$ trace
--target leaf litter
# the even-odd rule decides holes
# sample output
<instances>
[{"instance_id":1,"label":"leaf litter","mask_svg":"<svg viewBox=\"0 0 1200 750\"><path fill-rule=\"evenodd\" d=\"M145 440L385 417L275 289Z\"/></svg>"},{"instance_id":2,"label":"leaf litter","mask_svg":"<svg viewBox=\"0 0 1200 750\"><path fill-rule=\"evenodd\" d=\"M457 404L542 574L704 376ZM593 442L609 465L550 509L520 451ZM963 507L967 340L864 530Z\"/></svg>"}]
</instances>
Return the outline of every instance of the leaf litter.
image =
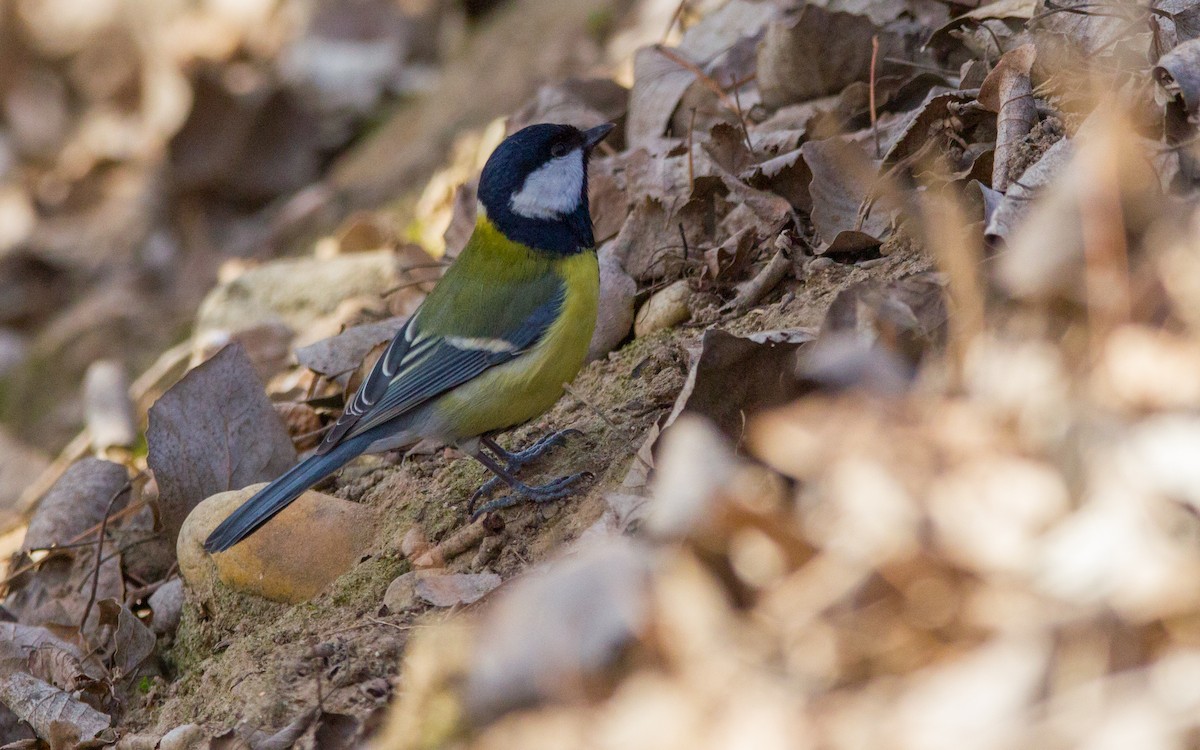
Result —
<instances>
[{"instance_id":1,"label":"leaf litter","mask_svg":"<svg viewBox=\"0 0 1200 750\"><path fill-rule=\"evenodd\" d=\"M1195 9L1180 0L1158 12L1000 2L973 7L909 2L681 4L669 30L644 33L619 85L602 77L544 84L506 123L469 138L544 119L621 120L625 134L596 156L593 201L611 288L591 363L551 413L500 438L513 450L556 428L580 430L536 468L547 475L588 470L597 480L576 499L467 521L464 502L485 476L432 445L406 456L364 457L321 489L373 507L385 520L356 566L311 602L286 606L226 588L199 598L173 573L175 534L189 510L210 495L273 477L313 445L362 376L363 361L404 321L437 273L395 272L402 289L348 285L344 301L266 288L278 266L225 268L237 280L207 302L201 320L235 320L234 295L268 301L286 327L197 335L130 385L149 451L98 445L113 462L74 461L93 447L82 437L37 484L48 487L6 581L1 724L15 741L66 747L112 739L117 726L130 746L289 747L718 747L936 747L1082 745L1119 735L1136 747L1176 747L1196 731L1191 629L1197 610L1195 419L1196 306L1193 82L1187 67ZM460 244L469 228L473 152L428 185L443 198L348 213L316 183L328 164L316 131L347 147L388 84L313 109L291 84L264 64L283 48L250 32L279 20L247 10L233 47L212 47L181 82L206 103L167 128L175 189L192 197L179 226L220 225L222 253L289 243L319 264L373 252L418 264ZM41 185L39 210L118 219L128 236L150 231L113 209L118 196L147 196L155 183L110 152L107 169L76 167L68 200ZM70 128L21 129L36 106L49 126L74 118L52 69L7 100L19 159L65 154ZM18 281L27 292L51 275L96 268L49 220L29 231ZM45 325L45 311L24 295L0 325ZM337 11L390 20L365 37L392 45L393 11ZM325 18L303 44L324 44ZM119 231L103 247L122 258Z\"/></svg>"}]
</instances>

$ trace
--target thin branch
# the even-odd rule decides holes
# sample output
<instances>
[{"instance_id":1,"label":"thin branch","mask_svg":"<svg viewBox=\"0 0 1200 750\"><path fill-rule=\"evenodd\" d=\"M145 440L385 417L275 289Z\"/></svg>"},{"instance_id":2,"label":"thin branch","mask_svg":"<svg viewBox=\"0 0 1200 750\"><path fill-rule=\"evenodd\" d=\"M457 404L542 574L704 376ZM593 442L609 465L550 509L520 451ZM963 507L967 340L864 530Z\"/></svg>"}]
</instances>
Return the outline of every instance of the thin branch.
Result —
<instances>
[{"instance_id":1,"label":"thin branch","mask_svg":"<svg viewBox=\"0 0 1200 750\"><path fill-rule=\"evenodd\" d=\"M137 476L126 480L122 486L112 495L107 504L99 529L98 541L91 587L89 597L79 624L79 630L83 631L85 625L96 598L102 560L103 543L109 518L116 501L124 494L132 489L134 479L141 477L142 471Z\"/></svg>"}]
</instances>

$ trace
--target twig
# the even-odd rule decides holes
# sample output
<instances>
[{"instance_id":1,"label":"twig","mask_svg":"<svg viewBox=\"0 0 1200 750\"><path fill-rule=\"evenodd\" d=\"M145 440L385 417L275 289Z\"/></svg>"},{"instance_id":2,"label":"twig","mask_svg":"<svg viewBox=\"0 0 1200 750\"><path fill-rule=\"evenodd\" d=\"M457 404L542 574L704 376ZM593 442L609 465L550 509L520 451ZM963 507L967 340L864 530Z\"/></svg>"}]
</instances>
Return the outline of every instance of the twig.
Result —
<instances>
[{"instance_id":1,"label":"twig","mask_svg":"<svg viewBox=\"0 0 1200 750\"><path fill-rule=\"evenodd\" d=\"M685 232L683 222L677 224L683 248L683 257L685 264L689 259L690 251Z\"/></svg>"},{"instance_id":2,"label":"twig","mask_svg":"<svg viewBox=\"0 0 1200 750\"><path fill-rule=\"evenodd\" d=\"M735 84L733 87L734 101L736 108L736 112L748 152L753 157L754 153L754 149L750 139L744 115L740 106L740 97L738 88Z\"/></svg>"},{"instance_id":3,"label":"twig","mask_svg":"<svg viewBox=\"0 0 1200 750\"><path fill-rule=\"evenodd\" d=\"M750 280L741 285L735 299L726 306L726 309L742 312L753 306L778 285L787 275L791 268L791 262L784 250L780 249L762 269Z\"/></svg>"},{"instance_id":4,"label":"twig","mask_svg":"<svg viewBox=\"0 0 1200 750\"><path fill-rule=\"evenodd\" d=\"M689 0L680 0L668 23L663 35L663 43L665 43L676 23L681 18Z\"/></svg>"},{"instance_id":5,"label":"twig","mask_svg":"<svg viewBox=\"0 0 1200 750\"><path fill-rule=\"evenodd\" d=\"M879 48L879 38L877 34L872 36L871 44L872 48L869 78L869 96L870 118L874 142L876 159L882 159L881 147L878 126L876 96L877 63Z\"/></svg>"},{"instance_id":6,"label":"twig","mask_svg":"<svg viewBox=\"0 0 1200 750\"><path fill-rule=\"evenodd\" d=\"M670 48L660 45L654 45L653 49L695 75L699 81L703 85L716 95L723 105L732 112L736 112L737 106L720 85L703 71L700 67L680 55Z\"/></svg>"},{"instance_id":7,"label":"twig","mask_svg":"<svg viewBox=\"0 0 1200 750\"><path fill-rule=\"evenodd\" d=\"M110 514L117 500L127 492L131 490L134 479L142 476L140 471L137 477L128 479L124 483L111 497L108 502L99 528L98 543L90 593L78 628L82 632L95 602L102 563L102 555L104 538Z\"/></svg>"},{"instance_id":8,"label":"twig","mask_svg":"<svg viewBox=\"0 0 1200 750\"><path fill-rule=\"evenodd\" d=\"M28 563L13 571L0 581L0 587L7 585L20 576L36 568L41 561ZM145 507L148 503L144 501L139 501L113 514L110 520L114 521L120 520ZM74 544L89 536L99 528L98 524L82 532L71 539L65 544ZM56 549L65 549L65 546L61 545Z\"/></svg>"}]
</instances>

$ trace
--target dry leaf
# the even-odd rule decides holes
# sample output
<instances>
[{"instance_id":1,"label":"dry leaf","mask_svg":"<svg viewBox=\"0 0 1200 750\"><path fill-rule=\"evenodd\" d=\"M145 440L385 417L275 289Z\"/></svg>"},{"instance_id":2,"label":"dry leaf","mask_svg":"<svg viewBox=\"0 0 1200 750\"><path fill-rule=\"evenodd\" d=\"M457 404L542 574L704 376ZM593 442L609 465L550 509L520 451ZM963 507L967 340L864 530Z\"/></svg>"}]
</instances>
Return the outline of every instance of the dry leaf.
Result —
<instances>
[{"instance_id":1,"label":"dry leaf","mask_svg":"<svg viewBox=\"0 0 1200 750\"><path fill-rule=\"evenodd\" d=\"M1024 171L1000 200L986 225L985 234L989 239L1007 239L1011 233L1019 227L1033 206L1033 199L1040 189L1046 186L1060 175L1070 160L1073 150L1073 141L1068 138L1062 138L1051 146L1036 162Z\"/></svg>"},{"instance_id":2,"label":"dry leaf","mask_svg":"<svg viewBox=\"0 0 1200 750\"><path fill-rule=\"evenodd\" d=\"M885 205L869 205L869 201L874 197L878 179L876 167L859 145L849 141L829 139L823 141L809 142L802 147L804 158L812 174L810 188L813 204L812 221L822 242L821 253L854 253L878 247L891 231L891 218Z\"/></svg>"},{"instance_id":3,"label":"dry leaf","mask_svg":"<svg viewBox=\"0 0 1200 750\"><path fill-rule=\"evenodd\" d=\"M1025 44L1004 54L1000 60L982 84L978 97L979 103L990 111L997 113L997 134L991 187L999 191L1005 191L1011 179L1015 178L1011 165L1021 141L1029 133L1038 118L1029 75L1036 56L1036 47L1032 44Z\"/></svg>"},{"instance_id":4,"label":"dry leaf","mask_svg":"<svg viewBox=\"0 0 1200 750\"><path fill-rule=\"evenodd\" d=\"M111 499L127 485L129 477L127 470L121 465L94 458L86 458L70 466L42 499L29 524L22 547L25 550L44 548L73 541L87 530L100 523ZM124 504L119 497L113 510L119 510Z\"/></svg>"},{"instance_id":5,"label":"dry leaf","mask_svg":"<svg viewBox=\"0 0 1200 750\"><path fill-rule=\"evenodd\" d=\"M66 692L22 672L15 672L0 678L0 699L13 713L32 726L38 737L49 739L54 733L54 725L61 722L67 725L74 733L75 741L86 741L94 739L111 725L110 717L73 698Z\"/></svg>"},{"instance_id":6,"label":"dry leaf","mask_svg":"<svg viewBox=\"0 0 1200 750\"><path fill-rule=\"evenodd\" d=\"M351 327L335 336L314 343L296 350L295 355L299 364L329 378L335 378L346 374L359 367L369 352L380 343L390 341L407 320L407 316L398 316L381 321Z\"/></svg>"},{"instance_id":7,"label":"dry leaf","mask_svg":"<svg viewBox=\"0 0 1200 750\"><path fill-rule=\"evenodd\" d=\"M156 637L129 609L113 599L105 599L97 602L100 613L100 624L114 628L114 647L111 659L112 673L115 680L128 682L134 678L144 663L155 653Z\"/></svg>"},{"instance_id":8,"label":"dry leaf","mask_svg":"<svg viewBox=\"0 0 1200 750\"><path fill-rule=\"evenodd\" d=\"M226 347L208 361L189 372L150 408L147 435L149 464L158 483L160 513L167 537L174 540L188 513L204 499L218 493L273 479L292 465L296 456L291 440L265 394L262 386L240 345Z\"/></svg>"},{"instance_id":9,"label":"dry leaf","mask_svg":"<svg viewBox=\"0 0 1200 750\"><path fill-rule=\"evenodd\" d=\"M764 105L773 108L838 92L851 83L867 80L870 73L872 38L879 32L868 17L842 12L833 12L809 3L793 17L773 22L768 26L759 54L757 78L761 89ZM899 55L900 47L890 34L881 34L879 58ZM836 39L838 44L830 45L830 39Z\"/></svg>"}]
</instances>

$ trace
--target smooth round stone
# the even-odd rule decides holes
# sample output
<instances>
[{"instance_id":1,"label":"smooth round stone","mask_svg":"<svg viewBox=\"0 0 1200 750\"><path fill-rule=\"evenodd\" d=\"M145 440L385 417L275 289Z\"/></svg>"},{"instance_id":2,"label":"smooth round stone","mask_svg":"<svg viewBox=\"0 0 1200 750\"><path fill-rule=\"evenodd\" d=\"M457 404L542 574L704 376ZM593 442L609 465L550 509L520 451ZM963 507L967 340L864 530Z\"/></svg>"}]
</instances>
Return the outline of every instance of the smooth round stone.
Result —
<instances>
[{"instance_id":1,"label":"smooth round stone","mask_svg":"<svg viewBox=\"0 0 1200 750\"><path fill-rule=\"evenodd\" d=\"M314 598L361 559L374 539L376 516L370 507L309 490L246 539L228 550L210 555L203 548L203 542L215 527L265 484L258 484L239 490L221 493L205 499L186 517L177 542L177 552L181 573L191 591L204 598L212 591L215 579L235 590L280 602L297 603Z\"/></svg>"}]
</instances>

